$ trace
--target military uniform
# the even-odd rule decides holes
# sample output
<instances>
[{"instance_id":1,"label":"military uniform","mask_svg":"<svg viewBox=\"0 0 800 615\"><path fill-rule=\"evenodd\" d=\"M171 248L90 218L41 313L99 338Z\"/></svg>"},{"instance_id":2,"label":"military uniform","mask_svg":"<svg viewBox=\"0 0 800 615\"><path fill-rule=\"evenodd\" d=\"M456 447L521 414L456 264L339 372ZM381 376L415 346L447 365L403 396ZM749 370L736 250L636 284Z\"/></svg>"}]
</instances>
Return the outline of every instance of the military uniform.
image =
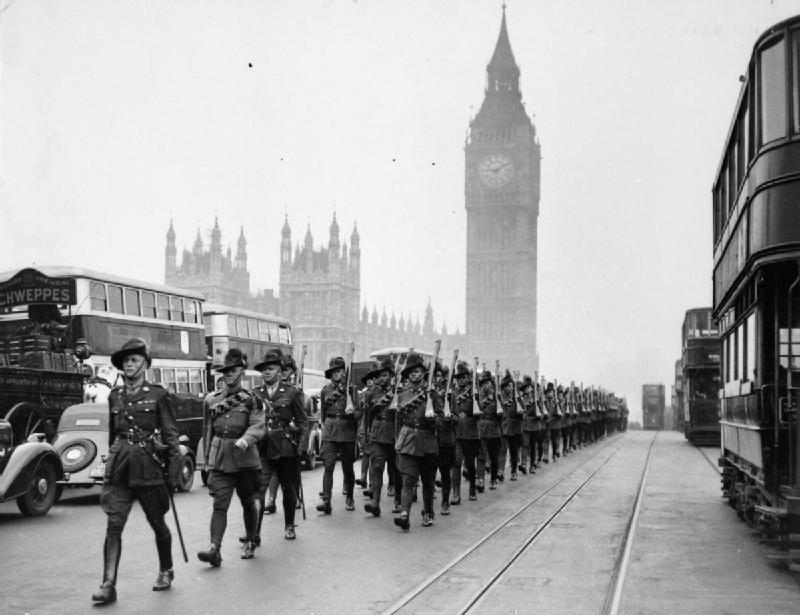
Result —
<instances>
[{"instance_id":1,"label":"military uniform","mask_svg":"<svg viewBox=\"0 0 800 615\"><path fill-rule=\"evenodd\" d=\"M294 537L294 524L297 499L297 486L299 479L299 454L308 450L309 430L309 423L305 410L304 397L301 390L286 382L278 382L269 387L266 383L254 389L253 393L262 400L266 408L265 419L265 435L258 445L262 471L260 487L258 493L259 499L263 502L264 491L270 484L272 477L276 475L282 491L282 499L286 537L290 539ZM261 516L260 514L256 535L260 534ZM270 353L266 354L265 361L270 359Z\"/></svg>"},{"instance_id":2,"label":"military uniform","mask_svg":"<svg viewBox=\"0 0 800 615\"><path fill-rule=\"evenodd\" d=\"M325 385L321 392L321 417L323 424L322 447L321 451L324 462L323 487L323 502L317 508L327 514L331 512L331 498L333 483L333 474L337 458L340 459L342 470L347 510L354 510L353 495L355 481L354 468L357 429L360 413L356 407L352 413L346 412L348 391L344 382L336 384L332 382ZM326 377L331 378L334 371L345 367L344 360L340 357L332 358Z\"/></svg>"},{"instance_id":3,"label":"military uniform","mask_svg":"<svg viewBox=\"0 0 800 615\"><path fill-rule=\"evenodd\" d=\"M559 448L560 448L562 417L561 409L554 398L548 395L545 400L545 408L549 418L548 426L553 462L560 456ZM546 394L555 391L551 383L547 385Z\"/></svg>"},{"instance_id":4,"label":"military uniform","mask_svg":"<svg viewBox=\"0 0 800 615\"><path fill-rule=\"evenodd\" d=\"M423 513L423 525L430 525L434 516L433 509L433 500L435 488L435 476L438 463L438 445L436 434L437 418L430 418L425 416L427 397L425 380L415 384L410 383L398 393L398 409L400 428L394 448L398 454L398 466L402 475L402 485L401 504L406 527L418 480L422 481Z\"/></svg>"},{"instance_id":5,"label":"military uniform","mask_svg":"<svg viewBox=\"0 0 800 615\"><path fill-rule=\"evenodd\" d=\"M502 386L507 390L501 395L502 415L501 427L503 438L507 444L510 455L511 473L511 480L516 480L519 463L519 454L522 441L522 430L523 414L518 411L517 402L513 388L509 390L509 385L513 385L513 380L507 375L503 380Z\"/></svg>"},{"instance_id":6,"label":"military uniform","mask_svg":"<svg viewBox=\"0 0 800 615\"><path fill-rule=\"evenodd\" d=\"M214 499L213 509L210 525L211 548L207 551L198 553L198 558L215 566L221 562L220 548L227 523L227 512L235 489L242 505L244 524L248 539L241 557L247 559L252 556L258 517L255 499L261 483L261 463L257 444L265 435L265 418L263 405L258 397L237 384L207 395L204 404L205 441L210 443L207 449L206 462L209 473L208 483L209 493ZM247 447L243 449L236 447L236 442L240 439L247 441Z\"/></svg>"},{"instance_id":7,"label":"military uniform","mask_svg":"<svg viewBox=\"0 0 800 615\"><path fill-rule=\"evenodd\" d=\"M482 413L478 421L478 428L481 445L481 455L478 459L477 468L477 487L479 491L483 490L487 459L490 467L490 489L495 489L499 473L498 462L502 436L501 423L502 415L498 413L497 392L493 389L491 393L487 395L479 392L479 405ZM494 382L490 372L484 371L479 381L479 389L482 382Z\"/></svg>"},{"instance_id":8,"label":"military uniform","mask_svg":"<svg viewBox=\"0 0 800 615\"><path fill-rule=\"evenodd\" d=\"M395 449L395 431L396 409L391 403L393 396L393 385L389 382L384 386L372 386L365 395L365 407L366 421L369 428L369 439L372 449L369 479L372 492L371 501L365 505L365 510L378 517L381 512L380 506L383 484L384 469L388 466L389 473L399 474L396 461L397 455ZM393 491L394 505L394 511L399 512L401 508L401 489L397 488ZM392 480L393 484L398 486L402 484L402 479L395 476ZM391 373L393 369L390 363L383 368Z\"/></svg>"},{"instance_id":9,"label":"military uniform","mask_svg":"<svg viewBox=\"0 0 800 615\"><path fill-rule=\"evenodd\" d=\"M461 469L463 464L469 485L469 495L470 501L476 499L476 459L480 450L480 441L478 429L478 417L473 414L474 402L471 382L467 381L462 387L457 381L454 394L451 398L451 409L457 418L455 429L455 453L454 466L452 472L452 483L453 497L451 502L455 504L460 503L460 497ZM461 362L457 368L456 377L470 374L468 364Z\"/></svg>"},{"instance_id":10,"label":"military uniform","mask_svg":"<svg viewBox=\"0 0 800 615\"><path fill-rule=\"evenodd\" d=\"M522 425L523 433L523 440L527 442L529 453L529 472L534 473L535 470L542 461L544 438L543 420L541 411L539 407L539 403L532 394L526 394L525 399L525 414ZM537 386L525 379L525 389L529 391L532 387Z\"/></svg>"},{"instance_id":11,"label":"military uniform","mask_svg":"<svg viewBox=\"0 0 800 615\"><path fill-rule=\"evenodd\" d=\"M107 516L107 526L104 547L104 571L102 588L91 598L98 603L105 604L116 600L116 579L122 544L121 537L134 501L138 500L154 533L159 560L159 577L153 590L169 589L172 579L171 533L163 518L169 509L169 495L164 473L166 467L170 467L170 476L175 482L180 469L180 454L177 425L169 394L164 388L141 379L140 386L132 388L122 387L113 389L109 396L109 451L106 459L104 481L100 497L101 508ZM124 358L132 354L139 354L149 366L150 360L146 342L136 338L125 343L122 349L112 356L113 365L122 371Z\"/></svg>"},{"instance_id":12,"label":"military uniform","mask_svg":"<svg viewBox=\"0 0 800 615\"><path fill-rule=\"evenodd\" d=\"M450 407L450 400L443 386L434 392L434 408L440 420L437 430L438 454L438 467L441 483L441 512L444 516L450 513L450 500L452 485L452 471L455 461L455 441L457 420Z\"/></svg>"}]
</instances>

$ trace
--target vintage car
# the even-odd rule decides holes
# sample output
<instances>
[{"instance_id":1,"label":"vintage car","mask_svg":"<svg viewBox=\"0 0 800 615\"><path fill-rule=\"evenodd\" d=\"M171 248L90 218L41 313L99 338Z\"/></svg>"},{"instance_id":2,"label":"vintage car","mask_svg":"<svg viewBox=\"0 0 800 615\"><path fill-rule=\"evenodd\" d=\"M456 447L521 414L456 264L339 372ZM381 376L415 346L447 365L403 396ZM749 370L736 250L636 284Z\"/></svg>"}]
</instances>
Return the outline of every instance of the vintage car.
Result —
<instances>
[{"instance_id":1,"label":"vintage car","mask_svg":"<svg viewBox=\"0 0 800 615\"><path fill-rule=\"evenodd\" d=\"M0 418L0 502L16 499L19 510L26 516L40 516L46 514L56 500L57 482L63 475L62 465L53 447L44 441L44 433L32 433L27 441L15 446L13 440L13 430L10 422Z\"/></svg>"},{"instance_id":2,"label":"vintage car","mask_svg":"<svg viewBox=\"0 0 800 615\"><path fill-rule=\"evenodd\" d=\"M65 410L61 418L53 445L60 458L64 471L64 479L58 481L60 497L63 488L89 488L103 483L106 457L108 453L108 432L109 412L107 403L84 403L71 406ZM188 445L189 437L183 433L179 438L181 452L182 470L180 483L176 486L178 491L189 491L193 484L195 467L194 452Z\"/></svg>"}]
</instances>

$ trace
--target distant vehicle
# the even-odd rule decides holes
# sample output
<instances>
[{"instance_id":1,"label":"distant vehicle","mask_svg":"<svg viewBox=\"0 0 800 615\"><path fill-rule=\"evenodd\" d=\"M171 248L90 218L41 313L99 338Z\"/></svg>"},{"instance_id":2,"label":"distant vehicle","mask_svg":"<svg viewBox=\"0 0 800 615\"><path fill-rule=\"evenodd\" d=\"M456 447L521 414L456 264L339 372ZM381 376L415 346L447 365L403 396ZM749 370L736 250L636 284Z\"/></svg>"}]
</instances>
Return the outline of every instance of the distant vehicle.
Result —
<instances>
[{"instance_id":1,"label":"distant vehicle","mask_svg":"<svg viewBox=\"0 0 800 615\"><path fill-rule=\"evenodd\" d=\"M665 388L663 384L644 384L642 388L643 430L660 430L664 429L665 406Z\"/></svg>"},{"instance_id":2,"label":"distant vehicle","mask_svg":"<svg viewBox=\"0 0 800 615\"><path fill-rule=\"evenodd\" d=\"M684 433L689 441L699 446L720 446L719 406L720 376L720 347L718 331L711 321L711 308L695 308L686 311L682 329L682 383L683 389L682 404L684 412Z\"/></svg>"},{"instance_id":3,"label":"distant vehicle","mask_svg":"<svg viewBox=\"0 0 800 615\"><path fill-rule=\"evenodd\" d=\"M105 471L105 461L108 454L109 424L109 411L107 403L84 403L69 407L63 413L53 445L61 461L63 469L63 478L57 481L59 498L64 488L90 487L102 485ZM178 491L189 491L193 485L195 466L195 451L188 446L189 438L185 433L179 437L182 469L180 481L176 487ZM179 422L179 431L182 426Z\"/></svg>"},{"instance_id":4,"label":"distant vehicle","mask_svg":"<svg viewBox=\"0 0 800 615\"><path fill-rule=\"evenodd\" d=\"M44 441L44 434L31 434L28 441L15 445L13 429L10 422L0 419L0 502L15 500L21 513L26 516L41 516L47 513L56 499L57 491L56 481L62 477L63 473L62 465L54 448Z\"/></svg>"}]
</instances>

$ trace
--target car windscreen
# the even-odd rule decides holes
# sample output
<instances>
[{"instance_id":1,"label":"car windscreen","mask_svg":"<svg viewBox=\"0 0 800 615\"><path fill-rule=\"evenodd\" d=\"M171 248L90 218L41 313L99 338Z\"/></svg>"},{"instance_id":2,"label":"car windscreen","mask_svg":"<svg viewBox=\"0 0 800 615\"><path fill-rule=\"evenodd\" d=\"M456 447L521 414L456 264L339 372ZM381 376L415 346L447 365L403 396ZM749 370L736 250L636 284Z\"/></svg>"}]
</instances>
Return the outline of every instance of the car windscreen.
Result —
<instances>
[{"instance_id":1,"label":"car windscreen","mask_svg":"<svg viewBox=\"0 0 800 615\"><path fill-rule=\"evenodd\" d=\"M58 432L69 431L108 431L108 417L107 413L86 413L84 414L75 414L62 416L58 428Z\"/></svg>"}]
</instances>

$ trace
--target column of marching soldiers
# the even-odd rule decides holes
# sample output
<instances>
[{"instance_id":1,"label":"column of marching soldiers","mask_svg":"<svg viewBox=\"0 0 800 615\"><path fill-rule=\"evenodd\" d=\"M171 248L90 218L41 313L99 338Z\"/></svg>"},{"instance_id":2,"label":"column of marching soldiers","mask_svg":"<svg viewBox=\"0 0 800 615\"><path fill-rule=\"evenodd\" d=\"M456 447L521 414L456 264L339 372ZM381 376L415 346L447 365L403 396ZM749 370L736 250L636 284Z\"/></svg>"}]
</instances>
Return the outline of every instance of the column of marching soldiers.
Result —
<instances>
[{"instance_id":1,"label":"column of marching soldiers","mask_svg":"<svg viewBox=\"0 0 800 615\"><path fill-rule=\"evenodd\" d=\"M352 381L353 343L346 358L333 357L324 376L330 381L320 392L324 472L318 512L331 516L335 465L341 463L346 511L355 511L354 489L359 484L368 500L363 509L374 517L381 517L384 473L388 471L386 495L391 499L395 526L410 531L411 511L421 485L421 526L432 527L437 486L441 489L440 514L446 517L461 500L462 477L470 502L485 492L487 468L489 491L497 490L510 460L510 481L517 481L519 474L533 476L542 466L628 426L625 401L602 389L549 382L542 378L503 371L495 361L495 372L460 360L456 349L448 366L439 361L439 340L429 361L414 351L375 363L358 385ZM198 559L219 568L228 509L235 492L242 505L245 534L240 537L242 559L252 559L260 543L263 515L276 512L277 488L281 486L285 540L296 539L295 509L305 510L300 468L308 455L309 427L307 399L302 389L303 359L299 371L293 358L271 349L254 368L262 373L263 384L250 391L241 386L248 359L239 349L231 348L224 357L219 388L204 400L204 458L212 504L209 547L197 553ZM139 501L155 534L160 565L154 591L169 590L174 579L170 531L165 522L181 469L177 426L167 390L144 379L151 360L146 342L135 337L112 356L112 363L121 371L123 384L110 394L109 451L100 503L108 518L104 551L103 584L92 597L95 604L114 603L122 533L134 500ZM358 442L362 453L360 480L354 477ZM175 521L184 557L188 561L176 512Z\"/></svg>"}]
</instances>

